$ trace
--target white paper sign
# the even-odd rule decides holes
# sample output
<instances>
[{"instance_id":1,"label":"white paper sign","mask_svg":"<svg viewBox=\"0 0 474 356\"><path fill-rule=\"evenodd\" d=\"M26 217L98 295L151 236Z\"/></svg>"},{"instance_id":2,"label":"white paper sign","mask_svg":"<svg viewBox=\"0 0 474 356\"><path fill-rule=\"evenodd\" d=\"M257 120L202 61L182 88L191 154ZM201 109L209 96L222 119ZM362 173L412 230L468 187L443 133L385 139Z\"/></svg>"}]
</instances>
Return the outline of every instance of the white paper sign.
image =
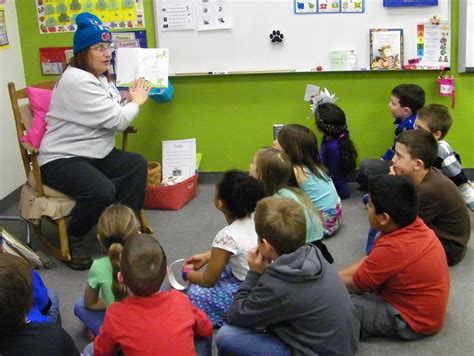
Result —
<instances>
[{"instance_id":1,"label":"white paper sign","mask_svg":"<svg viewBox=\"0 0 474 356\"><path fill-rule=\"evenodd\" d=\"M319 94L320 88L319 86L310 84L307 84L305 93L304 98L304 100L310 102L312 97L316 96Z\"/></svg>"},{"instance_id":2,"label":"white paper sign","mask_svg":"<svg viewBox=\"0 0 474 356\"><path fill-rule=\"evenodd\" d=\"M163 180L172 176L181 176L184 180L189 178L195 174L196 160L196 138L191 139L162 141L162 174Z\"/></svg>"},{"instance_id":3,"label":"white paper sign","mask_svg":"<svg viewBox=\"0 0 474 356\"><path fill-rule=\"evenodd\" d=\"M197 4L196 16L197 20L197 25L198 31L228 29L232 28L231 17L230 5L229 1L225 0L199 0Z\"/></svg>"},{"instance_id":4,"label":"white paper sign","mask_svg":"<svg viewBox=\"0 0 474 356\"><path fill-rule=\"evenodd\" d=\"M157 26L159 26L161 31L173 31L194 29L194 20L193 9L191 0L162 0L155 6L160 6L160 10L161 18L157 22Z\"/></svg>"}]
</instances>

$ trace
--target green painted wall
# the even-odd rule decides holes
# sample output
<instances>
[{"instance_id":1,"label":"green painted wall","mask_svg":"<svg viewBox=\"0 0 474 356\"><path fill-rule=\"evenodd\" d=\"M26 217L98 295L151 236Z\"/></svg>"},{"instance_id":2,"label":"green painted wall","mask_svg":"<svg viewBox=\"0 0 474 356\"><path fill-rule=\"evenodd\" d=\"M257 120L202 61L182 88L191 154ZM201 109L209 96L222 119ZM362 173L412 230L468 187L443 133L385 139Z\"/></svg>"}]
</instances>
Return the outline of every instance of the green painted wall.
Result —
<instances>
[{"instance_id":1,"label":"green painted wall","mask_svg":"<svg viewBox=\"0 0 474 356\"><path fill-rule=\"evenodd\" d=\"M150 100L143 107L134 124L139 130L138 134L131 138L130 149L143 154L149 160L161 160L161 140L197 137L198 151L203 153L201 171L222 171L232 167L246 169L256 150L262 146L271 144L273 123L300 123L314 128L313 119L308 119L309 105L302 100L307 83L314 83L337 93L338 103L346 112L352 137L358 149L360 158L378 157L391 145L393 138L393 128L387 106L392 87L402 83L417 83L425 89L428 103L450 104L450 98L439 97L437 93L437 72L427 71L405 71L401 72L374 72L266 74L211 77L187 77L171 78L175 89L175 96L171 103L159 104ZM462 155L464 167L474 167L473 141L474 135L474 74L457 74L458 30L458 1L453 1L452 16L452 72L456 78L456 108L452 111L455 122L446 140ZM62 34L40 35L36 18L34 1L16 0L26 80L28 84L51 78L41 76L38 48L53 46L68 46L72 44L72 33ZM155 46L154 21L151 0L145 0L147 32L149 47Z\"/></svg>"}]
</instances>

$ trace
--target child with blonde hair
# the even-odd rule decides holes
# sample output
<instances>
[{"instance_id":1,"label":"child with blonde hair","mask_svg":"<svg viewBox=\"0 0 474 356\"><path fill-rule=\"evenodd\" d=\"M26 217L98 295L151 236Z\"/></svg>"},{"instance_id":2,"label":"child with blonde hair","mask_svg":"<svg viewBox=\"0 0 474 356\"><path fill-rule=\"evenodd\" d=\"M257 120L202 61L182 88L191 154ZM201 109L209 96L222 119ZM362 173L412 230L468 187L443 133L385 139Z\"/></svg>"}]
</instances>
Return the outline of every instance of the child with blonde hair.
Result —
<instances>
[{"instance_id":1,"label":"child with blonde hair","mask_svg":"<svg viewBox=\"0 0 474 356\"><path fill-rule=\"evenodd\" d=\"M193 305L186 295L175 290L162 291L161 287L166 275L167 265L167 257L159 242L151 235L142 234L131 237L127 242L122 253L118 277L129 290L129 296L123 300L113 303L107 310L104 322L99 334L93 343L89 344L84 351L84 355L116 355L119 349L123 355L132 356L161 355L211 355L212 333L212 326L205 313Z\"/></svg>"},{"instance_id":2,"label":"child with blonde hair","mask_svg":"<svg viewBox=\"0 0 474 356\"><path fill-rule=\"evenodd\" d=\"M287 154L274 148L263 148L257 151L250 166L249 174L263 182L267 196L279 196L289 198L296 202L303 207L306 220L306 243L311 243L317 246L321 251L330 264L334 261L331 255L321 240L324 235L324 230L318 212L311 201L302 190L298 188L297 182L294 173L292 164Z\"/></svg>"},{"instance_id":3,"label":"child with blonde hair","mask_svg":"<svg viewBox=\"0 0 474 356\"><path fill-rule=\"evenodd\" d=\"M94 260L89 272L88 279L88 283L85 289L84 296L76 301L74 308L74 313L85 325L88 330L96 337L103 322L106 308L114 301L124 299L127 295L127 290L125 286L117 280L117 272L120 271L120 258L124 244L128 238L139 232L139 224L135 214L129 207L117 204L110 206L104 210L99 220L97 230L99 231L97 236L103 250L107 256Z\"/></svg>"},{"instance_id":4,"label":"child with blonde hair","mask_svg":"<svg viewBox=\"0 0 474 356\"><path fill-rule=\"evenodd\" d=\"M188 295L193 304L206 312L214 327L220 327L225 320L228 308L232 302L234 295L248 272L247 253L257 245L257 237L253 217L253 213L257 202L266 195L262 183L243 172L232 170L225 173L221 181L217 184L214 203L217 209L223 213L229 225L220 230L214 239L210 251L194 255L187 259L183 271L183 277L191 283L188 289ZM206 265L208 267L203 271L197 271Z\"/></svg>"},{"instance_id":5,"label":"child with blonde hair","mask_svg":"<svg viewBox=\"0 0 474 356\"><path fill-rule=\"evenodd\" d=\"M341 200L337 193L334 183L327 171L320 161L317 145L317 140L314 134L311 130L304 126L296 124L284 126L279 133L278 137L274 142L274 147L279 150L283 150L288 156L291 161L296 180L300 189L305 192L319 212L324 230L324 237L328 237L334 235L339 227L342 216Z\"/></svg>"}]
</instances>

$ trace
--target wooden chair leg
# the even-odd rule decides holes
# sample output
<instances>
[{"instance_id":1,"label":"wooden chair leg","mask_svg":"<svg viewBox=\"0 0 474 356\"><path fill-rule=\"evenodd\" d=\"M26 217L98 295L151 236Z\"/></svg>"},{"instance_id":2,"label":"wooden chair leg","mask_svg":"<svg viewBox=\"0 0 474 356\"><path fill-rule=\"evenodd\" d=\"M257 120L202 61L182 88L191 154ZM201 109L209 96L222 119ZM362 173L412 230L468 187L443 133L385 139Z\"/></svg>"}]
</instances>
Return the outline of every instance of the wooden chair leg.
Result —
<instances>
[{"instance_id":1,"label":"wooden chair leg","mask_svg":"<svg viewBox=\"0 0 474 356\"><path fill-rule=\"evenodd\" d=\"M48 240L48 238L43 235L41 229L41 220L39 224L33 224L33 228L36 234L37 234L48 253L54 257L64 261L69 261L71 258L69 251L69 246L67 232L67 223L65 218L62 218L57 221L52 223L57 224L59 236L60 248L58 248Z\"/></svg>"},{"instance_id":2,"label":"wooden chair leg","mask_svg":"<svg viewBox=\"0 0 474 356\"><path fill-rule=\"evenodd\" d=\"M153 233L153 229L152 228L149 224L143 209L141 210L140 211L139 216L138 216L140 224L140 231L143 233L151 234Z\"/></svg>"},{"instance_id":3,"label":"wooden chair leg","mask_svg":"<svg viewBox=\"0 0 474 356\"><path fill-rule=\"evenodd\" d=\"M67 228L67 222L65 218L61 218L57 221L59 234L60 243L61 259L63 259L69 261L71 258L70 254L68 237Z\"/></svg>"}]
</instances>

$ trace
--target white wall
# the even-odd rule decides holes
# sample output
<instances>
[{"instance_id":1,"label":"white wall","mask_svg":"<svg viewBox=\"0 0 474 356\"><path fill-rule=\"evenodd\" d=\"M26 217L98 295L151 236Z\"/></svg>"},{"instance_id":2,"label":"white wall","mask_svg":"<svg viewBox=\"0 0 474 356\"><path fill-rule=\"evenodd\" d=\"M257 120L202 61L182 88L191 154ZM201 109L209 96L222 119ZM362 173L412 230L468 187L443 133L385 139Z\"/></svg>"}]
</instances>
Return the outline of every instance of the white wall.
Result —
<instances>
[{"instance_id":1,"label":"white wall","mask_svg":"<svg viewBox=\"0 0 474 356\"><path fill-rule=\"evenodd\" d=\"M1 200L25 182L25 175L17 142L14 121L9 98L7 86L8 82L13 81L19 89L25 86L25 80L19 33L15 0L8 0L3 4L5 12L5 17L9 42L9 48L0 50L0 98L1 102L0 109L0 198Z\"/></svg>"},{"instance_id":2,"label":"white wall","mask_svg":"<svg viewBox=\"0 0 474 356\"><path fill-rule=\"evenodd\" d=\"M459 40L458 71L461 72L474 72L474 0L461 0L459 7Z\"/></svg>"}]
</instances>

